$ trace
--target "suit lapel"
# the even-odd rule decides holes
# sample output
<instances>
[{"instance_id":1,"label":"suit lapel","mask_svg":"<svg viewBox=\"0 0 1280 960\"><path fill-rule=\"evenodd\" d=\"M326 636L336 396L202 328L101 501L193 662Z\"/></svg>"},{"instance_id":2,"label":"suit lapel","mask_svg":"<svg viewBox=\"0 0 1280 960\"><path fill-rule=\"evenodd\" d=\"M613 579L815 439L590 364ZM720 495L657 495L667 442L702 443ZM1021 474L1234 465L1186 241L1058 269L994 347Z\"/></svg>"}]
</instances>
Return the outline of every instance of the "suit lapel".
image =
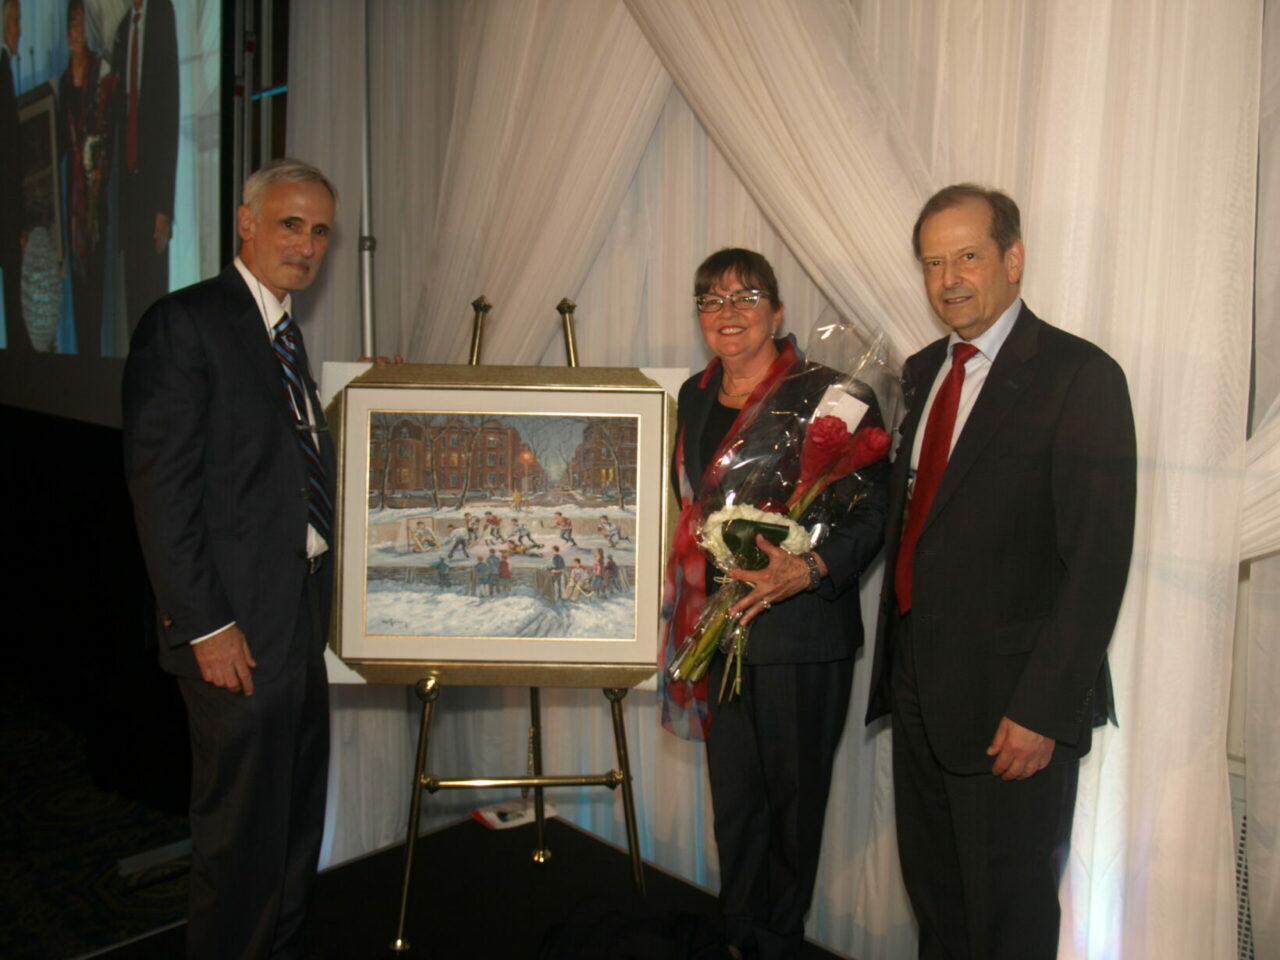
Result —
<instances>
[{"instance_id":1,"label":"suit lapel","mask_svg":"<svg viewBox=\"0 0 1280 960\"><path fill-rule=\"evenodd\" d=\"M280 366L272 347L259 306L238 270L233 264L222 273L221 278L227 293L228 307L226 320L245 359L246 368L251 372L251 378L263 391L268 400L278 411L287 429L293 431L293 416L283 384Z\"/></svg>"},{"instance_id":2,"label":"suit lapel","mask_svg":"<svg viewBox=\"0 0 1280 960\"><path fill-rule=\"evenodd\" d=\"M909 361L904 369L906 414L899 428L899 441L891 479L888 524L886 528L886 541L891 547L889 558L896 555L905 516L914 438L920 426L923 410L937 372L947 355L947 341L943 339L931 344Z\"/></svg>"},{"instance_id":3,"label":"suit lapel","mask_svg":"<svg viewBox=\"0 0 1280 960\"><path fill-rule=\"evenodd\" d=\"M722 371L718 365L711 377L707 387L696 391L686 413L683 449L684 464L688 480L696 498L699 492L703 475L707 465L703 460L698 438L702 436L720 386Z\"/></svg>"},{"instance_id":4,"label":"suit lapel","mask_svg":"<svg viewBox=\"0 0 1280 960\"><path fill-rule=\"evenodd\" d=\"M919 428L922 412L939 369L947 357L948 340L942 339L931 344L919 353L917 361L910 363L910 381L904 399L907 409L906 415L899 429L902 440L901 450L905 450L909 456L914 440L915 432Z\"/></svg>"},{"instance_id":5,"label":"suit lapel","mask_svg":"<svg viewBox=\"0 0 1280 960\"><path fill-rule=\"evenodd\" d=\"M1024 392L1033 377L1033 367L1030 361L1035 355L1041 321L1024 305L1008 337L998 353L971 413L966 422L949 459L925 525L926 529L946 504Z\"/></svg>"}]
</instances>

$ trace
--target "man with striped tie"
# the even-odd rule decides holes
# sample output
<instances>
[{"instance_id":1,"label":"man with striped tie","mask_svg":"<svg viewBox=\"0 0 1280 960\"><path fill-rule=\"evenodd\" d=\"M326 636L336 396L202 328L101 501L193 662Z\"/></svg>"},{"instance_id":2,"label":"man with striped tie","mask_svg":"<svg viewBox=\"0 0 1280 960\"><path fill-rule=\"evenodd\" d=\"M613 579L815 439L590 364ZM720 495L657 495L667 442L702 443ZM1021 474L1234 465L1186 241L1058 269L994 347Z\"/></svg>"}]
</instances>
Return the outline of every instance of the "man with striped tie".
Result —
<instances>
[{"instance_id":1,"label":"man with striped tie","mask_svg":"<svg viewBox=\"0 0 1280 960\"><path fill-rule=\"evenodd\" d=\"M323 826L329 736L327 684L323 657L332 580L333 449L298 328L291 317L291 292L309 286L322 263L334 221L336 193L321 171L296 160L272 161L247 179L237 217L241 253L220 276L165 296L146 310L132 340L123 387L125 463L141 544L158 605L160 665L178 677L191 728L193 776L190 818L193 845L188 932L189 958L294 958L316 868Z\"/></svg>"}]
</instances>

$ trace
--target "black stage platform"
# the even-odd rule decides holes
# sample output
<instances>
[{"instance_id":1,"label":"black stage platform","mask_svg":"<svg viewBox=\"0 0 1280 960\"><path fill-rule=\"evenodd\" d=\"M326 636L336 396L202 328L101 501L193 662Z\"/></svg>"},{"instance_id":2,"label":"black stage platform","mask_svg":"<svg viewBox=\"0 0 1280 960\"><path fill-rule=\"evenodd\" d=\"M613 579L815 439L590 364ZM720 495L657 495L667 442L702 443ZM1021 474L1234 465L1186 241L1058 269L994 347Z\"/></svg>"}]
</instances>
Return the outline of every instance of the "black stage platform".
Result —
<instances>
[{"instance_id":1,"label":"black stage platform","mask_svg":"<svg viewBox=\"0 0 1280 960\"><path fill-rule=\"evenodd\" d=\"M633 897L627 854L566 823L554 819L547 824L548 864L533 863L534 827L492 832L476 821L463 822L422 838L417 845L406 935L412 949L397 955L388 949L395 933L404 847L396 847L321 873L307 927L305 956L314 960L364 960L395 957L452 960L459 958L677 958L720 959L728 957L720 942L722 929L714 896L679 879L646 865L647 897ZM182 956L184 928L181 924L92 956L104 960L175 960ZM804 960L819 960L836 956L808 943Z\"/></svg>"}]
</instances>

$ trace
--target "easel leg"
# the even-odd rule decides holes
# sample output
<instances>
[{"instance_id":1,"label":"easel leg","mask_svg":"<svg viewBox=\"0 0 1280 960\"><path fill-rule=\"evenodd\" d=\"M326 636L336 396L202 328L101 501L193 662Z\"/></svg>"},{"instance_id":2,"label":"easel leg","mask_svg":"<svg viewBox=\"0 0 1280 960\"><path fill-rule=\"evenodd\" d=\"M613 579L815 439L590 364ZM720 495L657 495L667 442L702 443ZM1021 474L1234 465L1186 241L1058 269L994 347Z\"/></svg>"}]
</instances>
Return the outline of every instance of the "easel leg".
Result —
<instances>
[{"instance_id":1,"label":"easel leg","mask_svg":"<svg viewBox=\"0 0 1280 960\"><path fill-rule=\"evenodd\" d=\"M533 776L538 777L542 776L542 761L540 719L540 688L530 687L530 759ZM532 855L534 862L545 863L551 858L551 851L545 846L545 822L544 787L534 786L534 797L536 832L536 847Z\"/></svg>"},{"instance_id":2,"label":"easel leg","mask_svg":"<svg viewBox=\"0 0 1280 960\"><path fill-rule=\"evenodd\" d=\"M627 694L627 689L611 688L603 690L605 695L610 701L617 757L622 774L622 784L625 822L632 867L633 881L636 892L641 895L646 894L642 862L639 850L638 835L631 770L626 739L622 701Z\"/></svg>"},{"instance_id":3,"label":"easel leg","mask_svg":"<svg viewBox=\"0 0 1280 960\"><path fill-rule=\"evenodd\" d=\"M390 946L391 951L399 953L408 951L410 946L404 935L414 852L418 831L430 725L434 704L439 695L439 686L435 677L428 677L419 681L415 688L415 693L423 702L423 707L407 831L400 907L395 939Z\"/></svg>"}]
</instances>

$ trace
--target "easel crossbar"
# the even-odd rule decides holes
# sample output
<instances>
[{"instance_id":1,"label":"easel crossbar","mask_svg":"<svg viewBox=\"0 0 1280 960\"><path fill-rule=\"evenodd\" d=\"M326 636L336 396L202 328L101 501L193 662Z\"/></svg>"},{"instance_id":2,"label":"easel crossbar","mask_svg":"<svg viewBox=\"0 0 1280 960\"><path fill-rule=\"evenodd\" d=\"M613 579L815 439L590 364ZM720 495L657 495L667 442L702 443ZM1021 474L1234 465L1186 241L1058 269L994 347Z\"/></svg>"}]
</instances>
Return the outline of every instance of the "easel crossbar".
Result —
<instances>
[{"instance_id":1,"label":"easel crossbar","mask_svg":"<svg viewBox=\"0 0 1280 960\"><path fill-rule=\"evenodd\" d=\"M619 770L612 770L607 773L598 775L570 775L518 776L503 778L448 779L432 776L424 776L421 781L421 787L431 793L443 789L534 786L539 787L604 786L613 789L624 782L624 774Z\"/></svg>"}]
</instances>

